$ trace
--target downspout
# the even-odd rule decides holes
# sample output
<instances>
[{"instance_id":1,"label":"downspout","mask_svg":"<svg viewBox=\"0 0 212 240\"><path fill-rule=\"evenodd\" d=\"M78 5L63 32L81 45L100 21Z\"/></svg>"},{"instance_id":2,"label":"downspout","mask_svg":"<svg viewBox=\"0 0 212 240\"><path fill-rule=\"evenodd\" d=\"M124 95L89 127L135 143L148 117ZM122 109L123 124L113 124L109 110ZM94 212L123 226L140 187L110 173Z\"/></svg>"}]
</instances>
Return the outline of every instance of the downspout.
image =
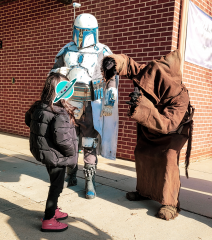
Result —
<instances>
[{"instance_id":1,"label":"downspout","mask_svg":"<svg viewBox=\"0 0 212 240\"><path fill-rule=\"evenodd\" d=\"M180 25L179 42L179 48L181 55L182 60L181 62L181 66L180 66L182 74L183 74L184 59L185 51L186 35L187 24L188 14L188 10L189 0L182 0L182 7L181 14Z\"/></svg>"}]
</instances>

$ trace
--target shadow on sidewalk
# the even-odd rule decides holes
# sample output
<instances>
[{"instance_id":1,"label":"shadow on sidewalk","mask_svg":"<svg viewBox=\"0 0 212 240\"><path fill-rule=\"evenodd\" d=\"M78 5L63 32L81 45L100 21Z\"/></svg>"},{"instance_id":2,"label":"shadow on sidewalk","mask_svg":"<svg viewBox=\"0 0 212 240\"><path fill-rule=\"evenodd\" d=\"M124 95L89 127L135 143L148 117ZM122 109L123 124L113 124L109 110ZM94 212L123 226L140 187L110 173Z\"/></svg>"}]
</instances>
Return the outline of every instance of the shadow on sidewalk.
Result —
<instances>
[{"instance_id":1,"label":"shadow on sidewalk","mask_svg":"<svg viewBox=\"0 0 212 240\"><path fill-rule=\"evenodd\" d=\"M21 158L21 154L19 158L15 157L8 156L6 155L0 154L0 182L19 182L22 174L26 175L42 180L46 182L49 182L49 177L47 172L43 165L38 164L29 162L22 159ZM33 168L32 166L31 164L33 164Z\"/></svg>"},{"instance_id":2,"label":"shadow on sidewalk","mask_svg":"<svg viewBox=\"0 0 212 240\"><path fill-rule=\"evenodd\" d=\"M73 217L75 216L69 216L66 220L60 221L68 224L69 226L68 230L61 232L57 233L51 232L46 232L44 233L40 231L41 225L41 219L43 216L43 212L31 210L34 204L27 205L26 208L21 207L4 199L0 198L1 208L5 210L0 211L1 223L1 236L4 239L15 239L10 235L11 231L13 235L17 235L17 238L21 240L29 239L38 240L42 239L51 240L59 240L57 239L64 240L70 239L91 240L100 240L100 239L104 240L108 239L108 240L112 239L108 234L98 229L92 224L84 219L78 218Z\"/></svg>"},{"instance_id":3,"label":"shadow on sidewalk","mask_svg":"<svg viewBox=\"0 0 212 240\"><path fill-rule=\"evenodd\" d=\"M212 194L212 182L210 181L196 178L190 177L188 179L184 176L182 176L180 177L181 181L181 185L182 187L198 191L205 192ZM212 195L211 198L212 200Z\"/></svg>"},{"instance_id":4,"label":"shadow on sidewalk","mask_svg":"<svg viewBox=\"0 0 212 240\"><path fill-rule=\"evenodd\" d=\"M125 170L127 170L135 172L135 167L132 167L119 164L111 163L107 163L107 165L111 166Z\"/></svg>"},{"instance_id":5,"label":"shadow on sidewalk","mask_svg":"<svg viewBox=\"0 0 212 240\"><path fill-rule=\"evenodd\" d=\"M29 162L21 160L21 154L19 158L6 156L0 154L0 182L3 182L3 184L15 182L19 182L24 175L30 176L31 178L35 178L45 182L49 184L49 177L44 166L42 165ZM212 191L212 182L204 180L192 178L189 178L189 183L186 178L181 176L182 186L187 189L181 189L180 194L181 207L186 210L196 213L200 214L195 206L199 206L202 200L204 194L205 200L203 203L203 209L205 213L201 215L209 216L207 214L209 207L211 210L212 202L209 206L207 199L212 199L211 195ZM154 201L147 201L129 202L125 197L127 191L114 185L120 180L115 181L109 181L108 184L101 183L97 188L97 197L105 200L114 204L116 204L131 210L142 209L147 209L147 214L154 217L158 210L161 205ZM78 194L79 197L84 198L84 179L82 179L81 183L76 186L70 188L70 193L74 191ZM133 178L128 177L122 174L114 173L108 173L115 179L124 179L127 181ZM39 191L39 185L33 185L32 188L33 192ZM98 172L105 173L106 175L107 171L102 170ZM203 191L205 193L203 194L197 191ZM192 192L190 189L197 190ZM21 184L25 187L25 183ZM136 187L132 186L132 190ZM205 224L204 220L201 221ZM114 166L117 164L111 164ZM131 170L127 167L126 169ZM47 193L48 189L45 190ZM14 191L15 187L12 190ZM180 214L182 215L182 211ZM212 210L211 215L212 217Z\"/></svg>"}]
</instances>

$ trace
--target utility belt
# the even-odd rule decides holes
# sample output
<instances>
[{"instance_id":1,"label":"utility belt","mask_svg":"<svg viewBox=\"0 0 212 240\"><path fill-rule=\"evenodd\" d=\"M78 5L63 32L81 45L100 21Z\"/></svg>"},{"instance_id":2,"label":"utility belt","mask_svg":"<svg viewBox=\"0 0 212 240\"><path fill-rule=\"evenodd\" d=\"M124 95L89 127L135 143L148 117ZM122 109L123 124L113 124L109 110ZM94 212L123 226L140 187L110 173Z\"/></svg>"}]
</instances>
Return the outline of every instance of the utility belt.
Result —
<instances>
[{"instance_id":1,"label":"utility belt","mask_svg":"<svg viewBox=\"0 0 212 240\"><path fill-rule=\"evenodd\" d=\"M71 98L72 101L82 101L82 102L86 101L90 101L92 100L91 97L91 84L80 83L76 82L74 86L74 92Z\"/></svg>"},{"instance_id":2,"label":"utility belt","mask_svg":"<svg viewBox=\"0 0 212 240\"><path fill-rule=\"evenodd\" d=\"M103 98L104 82L102 79L94 79L96 80L92 80L89 84L76 82L74 86L74 93L71 98L72 101L83 101L81 102L88 101L94 101Z\"/></svg>"}]
</instances>

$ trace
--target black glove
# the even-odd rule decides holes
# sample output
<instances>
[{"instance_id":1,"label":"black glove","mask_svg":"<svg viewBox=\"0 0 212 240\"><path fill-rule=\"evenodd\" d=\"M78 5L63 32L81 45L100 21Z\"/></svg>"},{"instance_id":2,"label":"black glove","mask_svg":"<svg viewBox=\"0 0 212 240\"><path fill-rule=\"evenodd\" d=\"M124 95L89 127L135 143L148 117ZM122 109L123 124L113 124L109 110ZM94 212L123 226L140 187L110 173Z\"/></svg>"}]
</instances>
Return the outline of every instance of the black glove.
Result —
<instances>
[{"instance_id":1,"label":"black glove","mask_svg":"<svg viewBox=\"0 0 212 240\"><path fill-rule=\"evenodd\" d=\"M140 91L139 91L138 87L135 87L134 90L135 91L131 93L130 92L129 97L131 97L130 101L127 101L126 103L132 106L136 106L137 101L138 99L141 95Z\"/></svg>"},{"instance_id":2,"label":"black glove","mask_svg":"<svg viewBox=\"0 0 212 240\"><path fill-rule=\"evenodd\" d=\"M115 63L115 60L113 58L107 57L103 59L102 68L103 73L104 71L104 76L106 80L107 81L117 74Z\"/></svg>"},{"instance_id":3,"label":"black glove","mask_svg":"<svg viewBox=\"0 0 212 240\"><path fill-rule=\"evenodd\" d=\"M130 101L125 102L130 105L129 106L128 115L130 116L132 115L134 111L137 106L137 102L138 98L142 95L139 90L138 87L135 87L134 90L135 91L131 93L130 92L129 97L131 97Z\"/></svg>"}]
</instances>

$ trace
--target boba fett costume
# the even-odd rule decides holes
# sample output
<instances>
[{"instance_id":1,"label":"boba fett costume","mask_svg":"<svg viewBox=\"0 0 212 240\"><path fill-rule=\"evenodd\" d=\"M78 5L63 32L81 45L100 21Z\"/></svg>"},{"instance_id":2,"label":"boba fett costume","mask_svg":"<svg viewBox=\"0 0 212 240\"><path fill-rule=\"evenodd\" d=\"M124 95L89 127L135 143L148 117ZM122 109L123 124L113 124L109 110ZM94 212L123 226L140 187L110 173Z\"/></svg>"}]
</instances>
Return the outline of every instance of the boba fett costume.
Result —
<instances>
[{"instance_id":1,"label":"boba fett costume","mask_svg":"<svg viewBox=\"0 0 212 240\"><path fill-rule=\"evenodd\" d=\"M59 72L67 76L70 81L77 78L74 88L74 95L67 101L78 108L75 112L77 134L79 138L79 148L83 149L84 155L84 167L86 198L91 199L96 196L95 187L95 177L97 161L97 154L109 159L115 159L116 155L118 132L118 93L117 89L118 85L118 77L116 76L111 79L110 83L106 86L102 78L101 70L100 68L103 57L112 54L111 50L105 45L98 42L98 24L96 19L93 15L84 13L80 15L75 19L73 29L73 41L63 47L56 56L55 63L51 71ZM77 165L75 169L67 169L67 178L68 186L72 186L77 184L76 173L78 168Z\"/></svg>"}]
</instances>

